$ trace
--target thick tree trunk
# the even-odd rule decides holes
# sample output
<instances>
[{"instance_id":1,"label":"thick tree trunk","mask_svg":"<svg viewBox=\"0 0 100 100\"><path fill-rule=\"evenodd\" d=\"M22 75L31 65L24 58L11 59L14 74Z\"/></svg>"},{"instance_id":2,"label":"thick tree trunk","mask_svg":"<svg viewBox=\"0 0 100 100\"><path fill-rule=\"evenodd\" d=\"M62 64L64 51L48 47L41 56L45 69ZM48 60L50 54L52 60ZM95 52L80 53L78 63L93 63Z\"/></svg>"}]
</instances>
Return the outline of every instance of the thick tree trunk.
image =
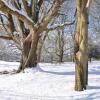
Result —
<instances>
[{"instance_id":1,"label":"thick tree trunk","mask_svg":"<svg viewBox=\"0 0 100 100\"><path fill-rule=\"evenodd\" d=\"M77 0L77 17L78 17L77 21L77 25L75 39L75 49L74 47L75 51L74 53L75 55L75 90L77 91L81 91L87 88L86 87L86 86L88 82L87 83L88 79L88 17L86 5L88 0Z\"/></svg>"},{"instance_id":2,"label":"thick tree trunk","mask_svg":"<svg viewBox=\"0 0 100 100\"><path fill-rule=\"evenodd\" d=\"M39 34L37 34L35 29L31 30L30 34L26 37L23 43L23 48L22 55L21 64L18 70L19 73L20 71L26 69L24 68L32 67L36 67L37 63L37 56L36 51L37 53L37 47L39 39Z\"/></svg>"}]
</instances>

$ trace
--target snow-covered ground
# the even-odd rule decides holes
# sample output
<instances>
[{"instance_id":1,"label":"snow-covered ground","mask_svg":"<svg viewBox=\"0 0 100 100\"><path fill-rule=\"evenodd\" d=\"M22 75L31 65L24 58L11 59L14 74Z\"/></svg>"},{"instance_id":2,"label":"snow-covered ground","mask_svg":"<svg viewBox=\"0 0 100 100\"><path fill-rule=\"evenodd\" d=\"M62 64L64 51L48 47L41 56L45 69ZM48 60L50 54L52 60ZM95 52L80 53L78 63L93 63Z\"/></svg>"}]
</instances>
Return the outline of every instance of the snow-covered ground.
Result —
<instances>
[{"instance_id":1,"label":"snow-covered ground","mask_svg":"<svg viewBox=\"0 0 100 100\"><path fill-rule=\"evenodd\" d=\"M33 69L27 69L26 68L25 73L15 74L9 75L11 74L0 75L0 100L100 100L100 62L96 61L95 62L89 63L89 84L86 91L78 92L74 91L74 82L75 78L74 74L74 63L69 62L67 63L60 64L56 64L40 63L37 68ZM0 72L4 70L12 70L18 68L19 63L15 62L6 62L0 61Z\"/></svg>"}]
</instances>

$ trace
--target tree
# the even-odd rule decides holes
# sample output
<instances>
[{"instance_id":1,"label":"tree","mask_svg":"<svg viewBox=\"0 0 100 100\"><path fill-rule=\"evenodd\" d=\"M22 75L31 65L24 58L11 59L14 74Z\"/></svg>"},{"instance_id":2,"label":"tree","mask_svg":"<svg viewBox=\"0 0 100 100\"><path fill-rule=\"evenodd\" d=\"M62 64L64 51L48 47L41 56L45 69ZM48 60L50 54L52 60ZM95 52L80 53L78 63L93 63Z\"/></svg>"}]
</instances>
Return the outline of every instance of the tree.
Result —
<instances>
[{"instance_id":1,"label":"tree","mask_svg":"<svg viewBox=\"0 0 100 100\"><path fill-rule=\"evenodd\" d=\"M28 1L26 0L12 0L7 3L6 1L2 0L0 0L0 11L7 17L9 24L5 27L3 22L3 25L5 29L7 28L9 29L9 33L11 33L6 39L16 40L14 41L18 43L23 47L21 47L22 51L22 57L21 64L18 71L19 73L22 69L23 70L28 67L35 67L37 64L37 49L38 43L40 36L41 33L49 29L47 27L50 22L58 13L60 7L64 1L65 0L56 0L52 1L52 6L48 11L43 18L40 18L41 15L39 15L41 11L41 8L43 4L43 0L31 0L31 1L28 5ZM16 24L14 20L16 17L17 19L17 23L19 23L18 27L20 27L20 34L22 31L21 41L19 41L15 38L13 33L16 31L18 32L18 31L15 24ZM22 42L23 46L21 44ZM1 37L4 38L6 37Z\"/></svg>"},{"instance_id":2,"label":"tree","mask_svg":"<svg viewBox=\"0 0 100 100\"><path fill-rule=\"evenodd\" d=\"M86 89L86 85L88 84L88 9L90 2L90 0L79 0L75 1L77 2L77 22L76 29L75 38L75 42L74 46L75 45L74 49L75 61L75 90L77 91L81 91L85 89Z\"/></svg>"},{"instance_id":3,"label":"tree","mask_svg":"<svg viewBox=\"0 0 100 100\"><path fill-rule=\"evenodd\" d=\"M40 62L41 60L42 51L44 44L45 41L48 34L48 31L45 32L47 33L43 33L45 34L41 36L39 40L37 52L37 61Z\"/></svg>"}]
</instances>

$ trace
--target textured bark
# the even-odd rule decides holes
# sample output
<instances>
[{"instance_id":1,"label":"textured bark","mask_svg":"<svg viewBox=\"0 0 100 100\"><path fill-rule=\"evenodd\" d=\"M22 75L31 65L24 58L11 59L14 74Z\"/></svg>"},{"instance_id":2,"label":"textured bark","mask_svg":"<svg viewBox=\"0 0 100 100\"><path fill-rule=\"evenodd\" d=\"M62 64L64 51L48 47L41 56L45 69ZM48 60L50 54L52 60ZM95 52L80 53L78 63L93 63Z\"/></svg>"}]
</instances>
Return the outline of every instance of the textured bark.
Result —
<instances>
[{"instance_id":1,"label":"textured bark","mask_svg":"<svg viewBox=\"0 0 100 100\"><path fill-rule=\"evenodd\" d=\"M25 39L23 43L22 59L21 64L18 70L19 73L20 71L26 69L24 68L32 67L36 67L37 63L37 56L36 51L37 53L37 47L39 39L39 34L36 34L36 30L34 29L32 29L30 33Z\"/></svg>"},{"instance_id":2,"label":"textured bark","mask_svg":"<svg viewBox=\"0 0 100 100\"><path fill-rule=\"evenodd\" d=\"M32 41L30 50L28 56L27 60L24 66L25 69L30 63L30 66L35 66L37 63L37 54L36 54L38 42L39 40L39 34L36 33L36 29L34 29L30 32L32 32ZM32 62L31 63L31 61L32 61ZM34 62L34 63L33 64L33 62Z\"/></svg>"},{"instance_id":3,"label":"textured bark","mask_svg":"<svg viewBox=\"0 0 100 100\"><path fill-rule=\"evenodd\" d=\"M86 5L88 0L77 0L77 24L75 38L75 49L74 47L75 51L74 50L75 58L75 90L77 91L81 91L85 89L86 89L86 88L88 77L87 73L88 75L88 17Z\"/></svg>"}]
</instances>

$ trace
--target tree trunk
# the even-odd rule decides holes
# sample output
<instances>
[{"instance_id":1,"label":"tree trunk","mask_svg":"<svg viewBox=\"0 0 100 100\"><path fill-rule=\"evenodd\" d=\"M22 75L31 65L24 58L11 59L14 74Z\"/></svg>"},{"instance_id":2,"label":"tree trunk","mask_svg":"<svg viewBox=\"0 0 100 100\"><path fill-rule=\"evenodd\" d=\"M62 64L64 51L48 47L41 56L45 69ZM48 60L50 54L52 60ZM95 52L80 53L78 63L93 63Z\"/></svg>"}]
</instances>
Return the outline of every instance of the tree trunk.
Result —
<instances>
[{"instance_id":1,"label":"tree trunk","mask_svg":"<svg viewBox=\"0 0 100 100\"><path fill-rule=\"evenodd\" d=\"M40 36L39 43L37 51L37 62L40 62L41 60L42 48L43 50L44 43L48 34L48 30L47 33L46 32L44 36L42 40L42 36L41 38Z\"/></svg>"},{"instance_id":2,"label":"tree trunk","mask_svg":"<svg viewBox=\"0 0 100 100\"><path fill-rule=\"evenodd\" d=\"M63 61L63 50L60 50L59 59L59 63L62 63Z\"/></svg>"},{"instance_id":3,"label":"tree trunk","mask_svg":"<svg viewBox=\"0 0 100 100\"><path fill-rule=\"evenodd\" d=\"M64 50L64 30L63 32L64 29L60 30L56 30L58 31L58 52L59 50L58 58L59 56L58 61L59 62L61 62L59 63L63 62Z\"/></svg>"},{"instance_id":4,"label":"tree trunk","mask_svg":"<svg viewBox=\"0 0 100 100\"><path fill-rule=\"evenodd\" d=\"M41 61L41 57L43 45L43 41L41 44L39 44L37 51L37 62L40 62Z\"/></svg>"},{"instance_id":5,"label":"tree trunk","mask_svg":"<svg viewBox=\"0 0 100 100\"><path fill-rule=\"evenodd\" d=\"M30 34L26 37L23 43L23 48L22 55L21 64L18 70L19 73L20 71L26 69L24 68L32 67L36 67L37 63L37 56L36 51L37 53L37 47L39 39L39 34L37 34L35 29L31 30Z\"/></svg>"},{"instance_id":6,"label":"tree trunk","mask_svg":"<svg viewBox=\"0 0 100 100\"><path fill-rule=\"evenodd\" d=\"M77 0L77 25L75 37L75 49L74 47L75 51L74 50L75 58L75 90L77 91L81 91L87 88L86 87L86 86L88 82L87 83L88 79L88 17L86 5L88 0Z\"/></svg>"}]
</instances>

